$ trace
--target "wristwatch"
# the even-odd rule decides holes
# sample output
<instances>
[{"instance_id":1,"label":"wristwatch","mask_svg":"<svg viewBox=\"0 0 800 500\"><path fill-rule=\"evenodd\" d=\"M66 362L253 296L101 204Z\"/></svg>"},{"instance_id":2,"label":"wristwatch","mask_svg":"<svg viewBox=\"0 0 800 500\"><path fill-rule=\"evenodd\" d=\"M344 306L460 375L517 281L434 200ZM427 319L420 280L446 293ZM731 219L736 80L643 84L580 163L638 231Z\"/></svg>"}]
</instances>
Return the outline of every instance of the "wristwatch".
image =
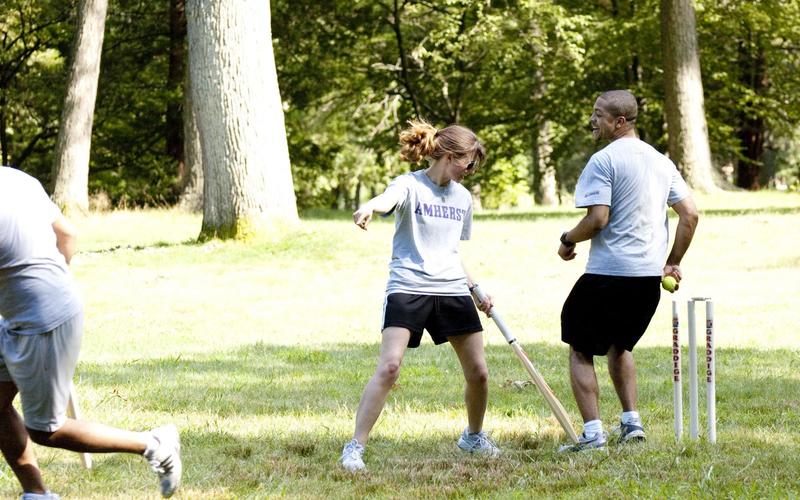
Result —
<instances>
[{"instance_id":1,"label":"wristwatch","mask_svg":"<svg viewBox=\"0 0 800 500\"><path fill-rule=\"evenodd\" d=\"M572 247L576 245L576 243L572 242L567 239L567 231L563 232L560 238L560 241L564 246L568 247Z\"/></svg>"}]
</instances>

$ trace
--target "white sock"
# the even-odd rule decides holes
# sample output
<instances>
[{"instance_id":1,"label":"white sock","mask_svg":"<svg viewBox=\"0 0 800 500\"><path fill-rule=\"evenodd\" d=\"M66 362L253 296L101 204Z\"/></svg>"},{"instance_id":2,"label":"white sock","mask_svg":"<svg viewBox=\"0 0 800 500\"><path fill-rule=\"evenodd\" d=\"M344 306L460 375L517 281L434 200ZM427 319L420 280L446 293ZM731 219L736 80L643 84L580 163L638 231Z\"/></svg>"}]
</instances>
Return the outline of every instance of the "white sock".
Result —
<instances>
[{"instance_id":1,"label":"white sock","mask_svg":"<svg viewBox=\"0 0 800 500\"><path fill-rule=\"evenodd\" d=\"M602 421L599 419L588 421L584 423L584 428L583 432L586 437L590 437L603 431Z\"/></svg>"},{"instance_id":2,"label":"white sock","mask_svg":"<svg viewBox=\"0 0 800 500\"><path fill-rule=\"evenodd\" d=\"M627 411L622 413L621 417L621 421L626 424L632 424L641 425L641 420L638 411L632 410L634 411Z\"/></svg>"}]
</instances>

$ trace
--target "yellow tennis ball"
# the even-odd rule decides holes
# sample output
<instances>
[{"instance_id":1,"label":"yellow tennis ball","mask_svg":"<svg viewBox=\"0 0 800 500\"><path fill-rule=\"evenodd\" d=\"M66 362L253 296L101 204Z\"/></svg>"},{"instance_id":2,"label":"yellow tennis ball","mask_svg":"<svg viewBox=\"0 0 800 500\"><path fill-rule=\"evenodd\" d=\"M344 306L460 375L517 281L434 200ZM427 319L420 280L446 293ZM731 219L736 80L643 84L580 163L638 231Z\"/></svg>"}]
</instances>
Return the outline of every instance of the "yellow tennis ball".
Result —
<instances>
[{"instance_id":1,"label":"yellow tennis ball","mask_svg":"<svg viewBox=\"0 0 800 500\"><path fill-rule=\"evenodd\" d=\"M662 280L662 287L671 293L674 293L679 287L679 286L676 280L673 276L665 276Z\"/></svg>"}]
</instances>

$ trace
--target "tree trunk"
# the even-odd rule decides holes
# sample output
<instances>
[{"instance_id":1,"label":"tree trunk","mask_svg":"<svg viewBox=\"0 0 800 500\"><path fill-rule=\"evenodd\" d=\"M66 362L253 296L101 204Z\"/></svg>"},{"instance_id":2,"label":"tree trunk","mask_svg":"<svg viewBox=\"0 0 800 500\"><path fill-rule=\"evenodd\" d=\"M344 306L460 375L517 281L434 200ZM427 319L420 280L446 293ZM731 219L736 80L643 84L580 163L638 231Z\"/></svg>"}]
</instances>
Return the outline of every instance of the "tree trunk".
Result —
<instances>
[{"instance_id":1,"label":"tree trunk","mask_svg":"<svg viewBox=\"0 0 800 500\"><path fill-rule=\"evenodd\" d=\"M760 173L764 149L764 122L762 118L758 117L756 118L743 118L737 135L741 144L743 157L738 159L737 166L736 186L750 190L758 190L761 186L760 177Z\"/></svg>"},{"instance_id":2,"label":"tree trunk","mask_svg":"<svg viewBox=\"0 0 800 500\"><path fill-rule=\"evenodd\" d=\"M764 119L752 110L754 104L751 98L746 105L740 108L737 135L741 148L741 156L737 162L736 186L750 190L758 190L761 186L760 175L764 152L765 124ZM740 43L739 50L739 65L741 74L740 81L746 88L751 89L754 96L762 96L768 85L768 80L766 74L766 59L760 40L755 40L756 44Z\"/></svg>"},{"instance_id":3,"label":"tree trunk","mask_svg":"<svg viewBox=\"0 0 800 500\"><path fill-rule=\"evenodd\" d=\"M550 122L544 119L534 135L533 156L533 178L534 200L537 204L549 206L557 205L559 201L557 193L556 170L551 160L552 151L552 147L550 143Z\"/></svg>"},{"instance_id":4,"label":"tree trunk","mask_svg":"<svg viewBox=\"0 0 800 500\"><path fill-rule=\"evenodd\" d=\"M294 224L298 219L286 138L282 103L280 97L271 39L269 2L258 0L188 0L187 6L190 75L193 105L201 141L204 176L204 206L201 239L217 237L243 239L262 234L275 225Z\"/></svg>"},{"instance_id":5,"label":"tree trunk","mask_svg":"<svg viewBox=\"0 0 800 500\"><path fill-rule=\"evenodd\" d=\"M200 212L203 208L203 174L202 151L196 116L193 110L193 104L191 98L191 80L187 74L183 105L183 135L184 139L183 156L184 173L179 178L180 195L178 205L180 209L192 212Z\"/></svg>"},{"instance_id":6,"label":"tree trunk","mask_svg":"<svg viewBox=\"0 0 800 500\"><path fill-rule=\"evenodd\" d=\"M699 60L695 22L694 0L661 0L661 21L662 39L665 73L665 102L670 156L678 166L687 182L696 190L706 192L715 190L704 107L704 100Z\"/></svg>"},{"instance_id":7,"label":"tree trunk","mask_svg":"<svg viewBox=\"0 0 800 500\"><path fill-rule=\"evenodd\" d=\"M53 170L54 186L52 198L65 214L76 211L84 213L88 211L88 189L89 161L94 109L97 90L107 5L107 0L81 0L78 9L78 23L64 104L62 112Z\"/></svg>"},{"instance_id":8,"label":"tree trunk","mask_svg":"<svg viewBox=\"0 0 800 500\"><path fill-rule=\"evenodd\" d=\"M170 26L169 49L169 60L167 80L167 87L170 93L167 104L165 118L165 129L166 152L177 164L178 185L182 186L184 182L183 178L187 175L184 162L184 150L182 109L184 86L184 82L186 75L185 61L186 57L186 31L185 0L170 0Z\"/></svg>"},{"instance_id":9,"label":"tree trunk","mask_svg":"<svg viewBox=\"0 0 800 500\"><path fill-rule=\"evenodd\" d=\"M6 88L0 88L0 149L1 153L0 160L0 166L8 166L9 152L7 132L7 126L6 111L7 109Z\"/></svg>"}]
</instances>

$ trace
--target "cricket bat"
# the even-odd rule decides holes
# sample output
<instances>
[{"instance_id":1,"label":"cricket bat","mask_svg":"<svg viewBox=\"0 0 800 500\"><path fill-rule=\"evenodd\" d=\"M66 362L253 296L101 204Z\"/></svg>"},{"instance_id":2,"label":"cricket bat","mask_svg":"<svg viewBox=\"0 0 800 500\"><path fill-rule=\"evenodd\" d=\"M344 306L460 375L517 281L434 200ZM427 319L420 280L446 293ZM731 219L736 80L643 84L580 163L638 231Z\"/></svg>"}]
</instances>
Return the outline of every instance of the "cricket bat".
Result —
<instances>
[{"instance_id":1,"label":"cricket bat","mask_svg":"<svg viewBox=\"0 0 800 500\"><path fill-rule=\"evenodd\" d=\"M579 439L572 425L572 423L565 409L562 404L548 385L540 373L532 363L521 346L506 325L502 317L497 311L494 306L490 312L490 316L493 320L507 341L512 347L515 353L531 377L534 383L541 393L549 406L552 412L568 436L574 443L578 443ZM481 303L487 297L476 284L471 291Z\"/></svg>"},{"instance_id":2,"label":"cricket bat","mask_svg":"<svg viewBox=\"0 0 800 500\"><path fill-rule=\"evenodd\" d=\"M70 390L70 394L67 406L67 417L77 420L81 419L80 409L74 384L72 384ZM92 469L92 458L90 453L79 453L81 462L85 469Z\"/></svg>"}]
</instances>

